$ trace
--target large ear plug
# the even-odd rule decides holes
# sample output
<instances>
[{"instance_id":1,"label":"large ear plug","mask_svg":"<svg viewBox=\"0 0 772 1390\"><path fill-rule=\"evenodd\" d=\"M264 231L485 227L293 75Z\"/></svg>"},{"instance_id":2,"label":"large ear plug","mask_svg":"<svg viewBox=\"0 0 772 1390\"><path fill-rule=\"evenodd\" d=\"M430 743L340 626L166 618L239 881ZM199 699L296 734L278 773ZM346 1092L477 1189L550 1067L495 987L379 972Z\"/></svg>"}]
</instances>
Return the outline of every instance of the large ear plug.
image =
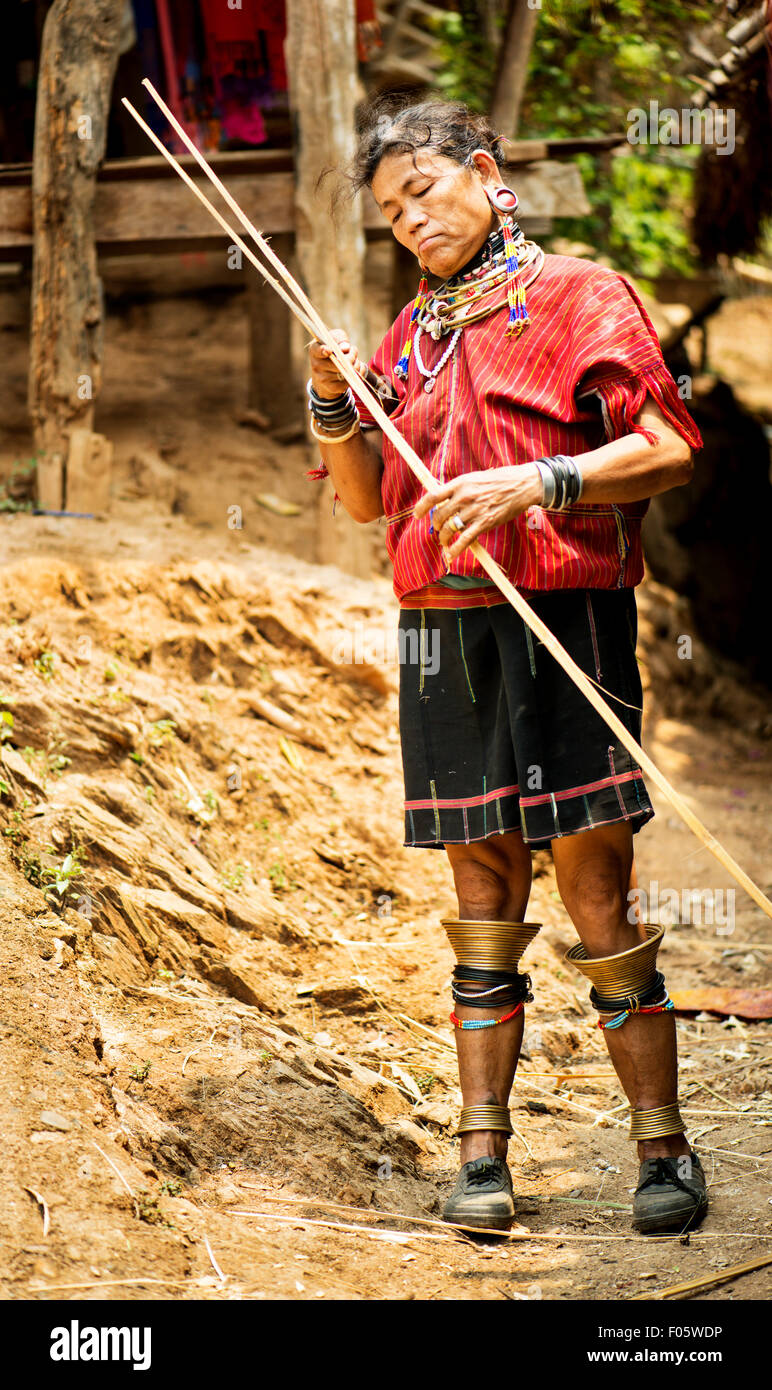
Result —
<instances>
[{"instance_id":1,"label":"large ear plug","mask_svg":"<svg viewBox=\"0 0 772 1390\"><path fill-rule=\"evenodd\" d=\"M515 212L518 206L518 198L515 192L507 186L500 185L490 189L486 184L485 193L492 207L498 214L511 214Z\"/></svg>"}]
</instances>

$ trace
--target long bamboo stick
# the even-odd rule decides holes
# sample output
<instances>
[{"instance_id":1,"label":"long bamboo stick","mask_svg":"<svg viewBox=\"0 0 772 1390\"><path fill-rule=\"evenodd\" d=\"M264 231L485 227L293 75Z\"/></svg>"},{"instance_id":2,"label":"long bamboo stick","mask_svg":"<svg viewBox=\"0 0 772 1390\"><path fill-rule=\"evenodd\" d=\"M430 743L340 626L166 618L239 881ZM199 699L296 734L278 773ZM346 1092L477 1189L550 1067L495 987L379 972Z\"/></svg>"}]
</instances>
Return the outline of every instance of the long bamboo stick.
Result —
<instances>
[{"instance_id":1,"label":"long bamboo stick","mask_svg":"<svg viewBox=\"0 0 772 1390\"><path fill-rule=\"evenodd\" d=\"M283 300L309 331L316 335L319 327L290 296L282 285L269 273L251 250L204 194L188 173L164 145L160 138L145 121L127 98L123 97L121 102L194 194L203 204L223 229Z\"/></svg>"},{"instance_id":2,"label":"long bamboo stick","mask_svg":"<svg viewBox=\"0 0 772 1390\"><path fill-rule=\"evenodd\" d=\"M245 214L147 78L144 86L263 254L285 282L281 286L216 209L125 97L122 102L152 141L241 250L297 316L329 350L341 374L430 494L440 490L440 484L386 414L377 396L360 377L305 294L268 243ZM701 842L728 871L771 920L772 902L709 830L630 733L585 674L521 595L484 547L475 541L468 548L518 613L607 724ZM283 285L292 289L292 299Z\"/></svg>"}]
</instances>

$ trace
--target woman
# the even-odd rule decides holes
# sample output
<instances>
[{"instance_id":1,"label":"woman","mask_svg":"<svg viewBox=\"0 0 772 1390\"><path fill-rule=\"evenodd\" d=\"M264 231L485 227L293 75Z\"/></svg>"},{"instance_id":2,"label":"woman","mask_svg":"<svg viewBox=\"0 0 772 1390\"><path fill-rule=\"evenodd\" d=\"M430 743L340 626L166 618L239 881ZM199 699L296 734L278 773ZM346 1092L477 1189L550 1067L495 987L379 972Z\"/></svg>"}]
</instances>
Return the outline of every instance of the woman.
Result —
<instances>
[{"instance_id":1,"label":"woman","mask_svg":"<svg viewBox=\"0 0 772 1390\"><path fill-rule=\"evenodd\" d=\"M428 102L389 110L378 104L363 128L353 176L355 187L369 186L396 239L416 255L422 276L417 299L399 315L369 365L394 422L442 485L429 497L344 384L324 346L312 344L309 405L324 464L312 476L331 475L337 496L354 519L364 523L384 516L403 632L440 636L440 668L430 672L423 659L400 666L400 721L406 795L406 844L446 850L455 881L459 918L443 920L457 958L453 990L461 1090L461 1172L443 1211L447 1221L505 1229L515 1214L506 1151L511 1125L507 1105L521 1043L529 980L516 967L538 927L525 923L533 848L551 846L560 896L580 938L571 961L588 976L611 1058L628 1098L641 1167L632 1223L641 1231L677 1230L700 1219L706 1209L704 1176L678 1112L676 1042L672 1008L655 962L661 934L627 915L635 833L654 815L639 767L487 577L468 549L479 538L639 740L641 719L634 588L643 576L640 524L651 496L688 481L700 437L664 364L654 331L633 289L615 272L571 257L547 255L524 237L513 218L517 196L501 182L502 145L486 121L457 103ZM356 348L340 330L336 339L362 372Z\"/></svg>"}]
</instances>

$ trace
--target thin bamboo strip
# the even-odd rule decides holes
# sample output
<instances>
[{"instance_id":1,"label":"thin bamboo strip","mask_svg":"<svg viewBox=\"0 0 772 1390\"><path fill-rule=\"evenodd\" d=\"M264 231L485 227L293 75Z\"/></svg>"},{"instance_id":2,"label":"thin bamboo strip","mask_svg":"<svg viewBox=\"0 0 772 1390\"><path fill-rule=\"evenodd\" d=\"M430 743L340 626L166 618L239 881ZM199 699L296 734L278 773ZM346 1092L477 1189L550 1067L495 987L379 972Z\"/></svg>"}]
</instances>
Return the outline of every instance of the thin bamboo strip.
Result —
<instances>
[{"instance_id":1,"label":"thin bamboo strip","mask_svg":"<svg viewBox=\"0 0 772 1390\"><path fill-rule=\"evenodd\" d=\"M243 242L208 201L178 163L124 97L122 102L184 180L210 209L217 220L308 328L310 319L316 337L327 346L342 376L367 407L374 419L430 493L440 492L440 484L393 424L374 392L369 389L339 348L330 331L319 317L305 294L266 241L249 220L149 81L145 78L143 84L214 185L226 199L264 255L292 289L297 302L278 289L277 283L246 249ZM629 732L586 675L570 656L480 543L475 541L469 548L482 567L558 663L569 676L701 842L717 858L771 920L772 903L718 840L709 831Z\"/></svg>"},{"instance_id":2,"label":"thin bamboo strip","mask_svg":"<svg viewBox=\"0 0 772 1390\"><path fill-rule=\"evenodd\" d=\"M712 1088L704 1081L690 1080L688 1084L693 1088L690 1092L688 1098L689 1102L693 1099L695 1091L702 1089L706 1091L722 1104L739 1113L742 1111L742 1106L730 1101L724 1096Z\"/></svg>"},{"instance_id":3,"label":"thin bamboo strip","mask_svg":"<svg viewBox=\"0 0 772 1390\"><path fill-rule=\"evenodd\" d=\"M697 1106L681 1105L681 1113L707 1118L730 1117L735 1119L744 1118L762 1119L772 1123L772 1110L747 1110L728 1109L711 1111Z\"/></svg>"},{"instance_id":4,"label":"thin bamboo strip","mask_svg":"<svg viewBox=\"0 0 772 1390\"><path fill-rule=\"evenodd\" d=\"M452 1233L463 1235L466 1230L472 1231L475 1237L486 1234L496 1236L503 1242L529 1242L539 1244L553 1240L560 1243L594 1241L630 1243L630 1235L604 1232L596 1235L570 1231L549 1232L531 1231L503 1231L490 1228L465 1227L459 1223L443 1223L447 1228L450 1237ZM296 1216L259 1211L228 1211L221 1214L229 1216L240 1216L262 1220L270 1219L289 1224L331 1228L353 1233L368 1233L367 1228L353 1224L330 1222ZM772 1240L772 1236L760 1235L756 1232L732 1232L690 1232L690 1242L695 1244L712 1239L724 1241L739 1238L758 1240ZM683 1237L678 1233L646 1236L646 1244L680 1241ZM443 1240L441 1236L415 1231L411 1232L394 1232L390 1234L407 1236L412 1240ZM382 1236L386 1233L374 1231L369 1236Z\"/></svg>"},{"instance_id":5,"label":"thin bamboo strip","mask_svg":"<svg viewBox=\"0 0 772 1390\"><path fill-rule=\"evenodd\" d=\"M149 79L145 78L142 83L152 98L212 183L252 237L268 261L291 288L299 305L315 326L315 330L334 343L324 322L300 284L290 275L283 263L266 240L246 216L238 202L219 178L167 104L163 100ZM275 281L271 278L271 283L275 286Z\"/></svg>"},{"instance_id":6,"label":"thin bamboo strip","mask_svg":"<svg viewBox=\"0 0 772 1390\"><path fill-rule=\"evenodd\" d=\"M722 1283L730 1281L742 1275L764 1267L772 1263L772 1255L761 1259L728 1268L711 1275L702 1277L655 1291L649 1291L635 1295L630 1301L650 1301L686 1298L694 1292Z\"/></svg>"},{"instance_id":7,"label":"thin bamboo strip","mask_svg":"<svg viewBox=\"0 0 772 1390\"><path fill-rule=\"evenodd\" d=\"M309 1218L281 1213L237 1210L230 1210L226 1215L255 1218L260 1220L269 1219L280 1223L313 1227L324 1227L364 1235L370 1238L396 1244L410 1244L418 1240L451 1243L454 1239L450 1225L447 1234L437 1234L421 1231L404 1232L400 1231L383 1231L367 1226L315 1218Z\"/></svg>"},{"instance_id":8,"label":"thin bamboo strip","mask_svg":"<svg viewBox=\"0 0 772 1390\"><path fill-rule=\"evenodd\" d=\"M772 1055L767 1055L763 1057L749 1058L733 1066L723 1068L720 1072L716 1072L708 1075L707 1080L709 1081L719 1077L723 1077L727 1075L749 1067L760 1066L772 1061ZM692 1078L687 1078L687 1081L691 1082Z\"/></svg>"}]
</instances>

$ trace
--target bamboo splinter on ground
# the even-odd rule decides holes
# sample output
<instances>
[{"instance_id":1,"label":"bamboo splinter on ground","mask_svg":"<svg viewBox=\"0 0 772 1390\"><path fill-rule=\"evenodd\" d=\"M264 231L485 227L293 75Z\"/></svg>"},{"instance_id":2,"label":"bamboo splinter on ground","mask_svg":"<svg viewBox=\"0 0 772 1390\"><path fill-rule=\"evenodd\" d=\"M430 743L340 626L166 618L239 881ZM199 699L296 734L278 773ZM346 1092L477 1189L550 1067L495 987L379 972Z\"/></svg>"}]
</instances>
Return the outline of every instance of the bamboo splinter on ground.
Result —
<instances>
[{"instance_id":1,"label":"bamboo splinter on ground","mask_svg":"<svg viewBox=\"0 0 772 1390\"><path fill-rule=\"evenodd\" d=\"M156 146L229 236L309 331L329 349L339 371L429 493L440 491L440 484L391 421L377 397L357 373L303 291L265 239L253 225L147 78L142 83L250 236L284 283L278 282L222 216L126 98L122 103ZM768 917L772 918L772 902L704 825L616 715L582 671L480 543L475 541L468 548L503 594L655 784L701 842L728 871Z\"/></svg>"}]
</instances>

